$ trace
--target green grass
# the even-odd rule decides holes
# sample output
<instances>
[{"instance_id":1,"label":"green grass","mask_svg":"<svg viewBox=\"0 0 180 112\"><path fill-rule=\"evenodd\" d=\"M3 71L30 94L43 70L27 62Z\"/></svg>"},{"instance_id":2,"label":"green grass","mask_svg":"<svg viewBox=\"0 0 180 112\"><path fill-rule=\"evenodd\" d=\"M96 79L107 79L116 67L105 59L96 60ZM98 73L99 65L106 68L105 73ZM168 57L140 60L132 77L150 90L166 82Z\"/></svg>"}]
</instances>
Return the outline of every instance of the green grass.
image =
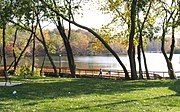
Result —
<instances>
[{"instance_id":1,"label":"green grass","mask_svg":"<svg viewBox=\"0 0 180 112\"><path fill-rule=\"evenodd\" d=\"M68 78L39 78L23 79L14 77L12 82L19 81L24 83L18 86L10 87L0 87L0 111L3 112L180 112L180 80L157 80L143 81L145 80L137 81L131 81L109 80L102 79L84 78L78 78L74 79ZM13 94L13 91L17 91L17 94Z\"/></svg>"}]
</instances>

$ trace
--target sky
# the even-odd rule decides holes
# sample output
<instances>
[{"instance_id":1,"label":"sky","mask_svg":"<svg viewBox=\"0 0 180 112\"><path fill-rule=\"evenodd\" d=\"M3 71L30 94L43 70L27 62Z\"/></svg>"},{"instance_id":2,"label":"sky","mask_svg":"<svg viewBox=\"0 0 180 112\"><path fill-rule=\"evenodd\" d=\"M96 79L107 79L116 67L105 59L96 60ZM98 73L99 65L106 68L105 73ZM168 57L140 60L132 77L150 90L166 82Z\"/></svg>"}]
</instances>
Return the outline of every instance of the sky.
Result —
<instances>
[{"instance_id":1,"label":"sky","mask_svg":"<svg viewBox=\"0 0 180 112\"><path fill-rule=\"evenodd\" d=\"M79 16L78 15L75 19L76 22L80 24L88 27L99 28L103 25L101 24L107 24L110 20L110 19L109 15L105 14L107 15L101 13L100 11L92 11L88 10L90 11L86 11L86 13L84 13L83 17Z\"/></svg>"},{"instance_id":2,"label":"sky","mask_svg":"<svg viewBox=\"0 0 180 112\"><path fill-rule=\"evenodd\" d=\"M76 15L74 16L75 22L77 22L79 24L86 26L90 28L100 28L103 24L107 24L111 20L110 16L106 14L102 14L102 12L96 9L98 7L96 6L92 6L92 4L90 5L87 3L86 5L82 6L83 10L83 12L82 10L83 15ZM43 26L48 26L44 28L53 29L55 28L55 25L53 24L49 24L49 22L43 22ZM72 29L80 29L76 27L73 25L72 25ZM64 25L67 29L68 27L68 23L63 23L66 25ZM93 0L95 1L97 0Z\"/></svg>"},{"instance_id":3,"label":"sky","mask_svg":"<svg viewBox=\"0 0 180 112\"><path fill-rule=\"evenodd\" d=\"M108 24L106 23L110 22L110 18L109 15L102 14L100 11L95 11L97 12L92 11L88 11L85 13L84 14L82 17L81 15L75 16L75 22L77 22L79 24L86 26L90 28L99 28L104 24ZM47 26L44 28L53 29L55 28L55 25L53 24L49 24L49 22L43 22L43 26ZM78 29L76 26L72 25L72 29ZM68 27L68 23L65 23L65 27L69 28Z\"/></svg>"}]
</instances>

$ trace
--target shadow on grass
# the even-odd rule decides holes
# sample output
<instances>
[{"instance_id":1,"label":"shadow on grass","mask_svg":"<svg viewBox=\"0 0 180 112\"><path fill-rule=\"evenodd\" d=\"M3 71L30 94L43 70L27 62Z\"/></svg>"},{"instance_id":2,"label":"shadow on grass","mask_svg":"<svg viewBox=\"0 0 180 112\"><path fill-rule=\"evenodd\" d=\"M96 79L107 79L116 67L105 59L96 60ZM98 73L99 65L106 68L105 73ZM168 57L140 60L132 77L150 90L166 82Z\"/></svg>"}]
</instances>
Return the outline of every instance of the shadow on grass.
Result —
<instances>
[{"instance_id":1,"label":"shadow on grass","mask_svg":"<svg viewBox=\"0 0 180 112\"><path fill-rule=\"evenodd\" d=\"M169 86L169 89L173 90L174 91L175 91L177 96L180 96L180 80L175 80L174 83L173 82L171 86Z\"/></svg>"},{"instance_id":2,"label":"shadow on grass","mask_svg":"<svg viewBox=\"0 0 180 112\"><path fill-rule=\"evenodd\" d=\"M94 108L99 107L97 108L105 107L109 107L107 106L112 107L113 107L117 105L122 104L133 102L139 101L137 100L126 100L127 101L112 102L114 103L101 104L93 106L86 106L74 108L69 108L65 109L65 111L69 111L74 110L72 111L77 110L81 110L93 108L96 107Z\"/></svg>"},{"instance_id":3,"label":"shadow on grass","mask_svg":"<svg viewBox=\"0 0 180 112\"><path fill-rule=\"evenodd\" d=\"M0 99L3 100L3 98L8 99L20 99L39 100L55 98L62 97L75 97L80 95L95 94L107 94L124 93L137 90L141 90L146 89L152 87L168 87L175 91L179 94L180 91L178 87L176 87L180 85L180 81L175 82L176 85L172 87L171 81L166 80L160 81L126 81L114 80L94 79L90 78L64 79L60 79L56 78L52 79L53 78L45 79L40 79L36 78L38 79L30 79L25 83L19 86L9 87L0 87ZM15 94L13 94L13 90L14 91L18 92Z\"/></svg>"}]
</instances>

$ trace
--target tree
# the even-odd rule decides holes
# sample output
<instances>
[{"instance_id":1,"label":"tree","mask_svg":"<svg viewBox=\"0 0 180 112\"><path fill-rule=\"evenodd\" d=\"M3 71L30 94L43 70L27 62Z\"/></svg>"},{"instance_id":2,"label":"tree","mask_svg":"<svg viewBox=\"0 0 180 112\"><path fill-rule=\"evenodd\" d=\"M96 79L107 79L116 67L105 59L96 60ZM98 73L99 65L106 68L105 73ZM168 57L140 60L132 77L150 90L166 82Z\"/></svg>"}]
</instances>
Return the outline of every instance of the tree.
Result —
<instances>
[{"instance_id":1,"label":"tree","mask_svg":"<svg viewBox=\"0 0 180 112\"><path fill-rule=\"evenodd\" d=\"M148 17L151 7L153 1L150 1L148 8L143 21L140 27L140 23L139 21L141 20L138 20L139 33L139 37L138 50L137 49L138 53L139 68L139 78L142 79L143 79L143 76L141 62L141 51L142 51L144 62L146 72L146 76L148 80L149 78L150 80L149 73L147 65L145 53L144 54L143 40L142 35L143 37L143 29L145 25L146 20L147 22ZM138 6L138 10L137 14L138 12L137 16L138 14L138 19L140 18L139 13L140 13L139 11L141 7L141 9L144 13L144 8L143 6L145 2L147 2L146 0L143 4L143 1L140 2L140 0L138 4L140 6L139 8Z\"/></svg>"},{"instance_id":2,"label":"tree","mask_svg":"<svg viewBox=\"0 0 180 112\"><path fill-rule=\"evenodd\" d=\"M71 72L71 76L74 77L75 77L75 72L76 66L74 62L74 58L71 46L69 41L71 33L71 24L69 21L69 26L68 35L66 35L65 30L60 18L61 18L61 15L60 17L57 13L56 16L55 16L57 20L56 26L62 38L66 49L67 55L69 66ZM68 12L64 11L63 13L67 15L68 15L68 20L75 19L73 18L72 9L71 3L72 1L70 0L68 3L68 0L66 0L64 4L68 6L64 8L68 10ZM52 1L54 2L52 2L56 9L57 8L59 7L57 6L55 0Z\"/></svg>"},{"instance_id":3,"label":"tree","mask_svg":"<svg viewBox=\"0 0 180 112\"><path fill-rule=\"evenodd\" d=\"M71 30L70 45L71 43L72 50L74 55L87 55L88 53L88 49L89 45L88 47L90 40L90 39L87 35L83 34L83 31L82 33L80 29L79 31L77 30L78 31L72 30Z\"/></svg>"},{"instance_id":4,"label":"tree","mask_svg":"<svg viewBox=\"0 0 180 112\"><path fill-rule=\"evenodd\" d=\"M176 78L173 67L171 60L172 61L173 54L175 45L175 39L174 35L175 23L175 19L178 13L179 12L175 9L177 8L173 8L174 5L176 5L175 1L172 1L171 5L169 8L168 4L164 3L163 1L162 6L163 9L162 9L165 13L165 17L163 18L162 29L162 37L161 41L162 43L161 50L166 61L168 70L168 73L171 79L175 79ZM170 53L169 58L167 55L164 47L165 45L165 37L168 30L169 24L170 24L170 20L172 20L172 41Z\"/></svg>"},{"instance_id":5,"label":"tree","mask_svg":"<svg viewBox=\"0 0 180 112\"><path fill-rule=\"evenodd\" d=\"M32 38L33 42L33 44L32 48L33 46L32 50L33 48L32 53L32 72L34 73L35 60L35 41L36 43L35 39L36 41L35 35L33 35L33 40Z\"/></svg>"},{"instance_id":6,"label":"tree","mask_svg":"<svg viewBox=\"0 0 180 112\"><path fill-rule=\"evenodd\" d=\"M38 39L43 45L47 54L49 54L46 46L44 41L46 40L42 40L42 41L37 37L36 33L36 29L38 25L40 26L38 22L40 22L38 18L36 18L40 16L36 13L36 10L38 10L36 6L38 3L37 1L36 3L30 0L26 0L22 1L21 0L19 1L13 2L13 7L12 5L13 11L13 15L14 19L8 19L8 21L15 25L20 27L25 30L29 31L31 33L30 38L29 38L27 43L20 55L17 59L17 60L14 65L14 69L16 69L16 67L27 47L29 46L33 36L36 36L36 38L38 38ZM57 71L53 61L51 57L49 56L51 55L47 55L53 67L55 74L57 74ZM20 6L22 7L17 7ZM30 27L32 28L29 28Z\"/></svg>"},{"instance_id":7,"label":"tree","mask_svg":"<svg viewBox=\"0 0 180 112\"><path fill-rule=\"evenodd\" d=\"M135 37L136 31L135 33L136 27L135 28L136 23L137 1L135 0L130 1L124 0L106 0L104 6L100 9L103 10L106 14L106 12L111 14L113 15L113 19L111 21L108 25L108 26L113 25L115 26L117 30L116 31L117 33L122 40L127 39L127 40L123 42L128 46L128 54L130 63L131 73L131 79L138 79L136 68L135 55L135 49L137 41ZM120 37L125 37L123 38Z\"/></svg>"},{"instance_id":8,"label":"tree","mask_svg":"<svg viewBox=\"0 0 180 112\"><path fill-rule=\"evenodd\" d=\"M9 70L11 68L14 63L15 62L16 62L17 57L16 54L15 49L15 45L17 38L18 28L16 28L15 32L13 38L14 36L13 43L13 47L12 45L13 49L13 52L14 62L13 60L9 67Z\"/></svg>"},{"instance_id":9,"label":"tree","mask_svg":"<svg viewBox=\"0 0 180 112\"><path fill-rule=\"evenodd\" d=\"M5 50L6 42L6 27L8 23L8 20L12 18L11 15L12 17L11 13L12 15L12 7L11 9L12 3L9 1L0 1L0 16L1 20L0 23L0 27L2 30L3 45L2 52L3 50L3 56L4 68L4 72L3 70L4 74L5 77L6 83L8 79L7 74L6 58L6 48Z\"/></svg>"},{"instance_id":10,"label":"tree","mask_svg":"<svg viewBox=\"0 0 180 112\"><path fill-rule=\"evenodd\" d=\"M91 33L102 42L104 46L108 49L117 60L120 64L122 67L125 73L125 78L128 79L129 79L129 77L128 72L126 68L122 62L119 58L118 56L110 46L99 36L101 35L99 35L91 29L85 26L79 24L74 21L72 21L66 18L63 14L59 13L60 12L54 9L54 8L47 4L42 0L39 0L48 7L51 11L55 13L66 21L67 21L77 26L90 32Z\"/></svg>"},{"instance_id":11,"label":"tree","mask_svg":"<svg viewBox=\"0 0 180 112\"><path fill-rule=\"evenodd\" d=\"M45 39L42 28L40 23L40 19L38 13L40 12L37 13L36 11L37 23L39 23L38 26L39 24L40 32L42 39L41 43L43 44L45 51L51 63L51 64L53 67L55 74L57 74L58 76L55 64L54 65L53 60L50 55L48 51L48 50Z\"/></svg>"},{"instance_id":12,"label":"tree","mask_svg":"<svg viewBox=\"0 0 180 112\"><path fill-rule=\"evenodd\" d=\"M135 55L135 49L134 42L135 28L136 30L135 26L136 14L136 7L137 1L135 0L133 0L131 6L131 27L129 39L129 44L128 53L130 62L131 72L131 79L135 80L138 79L136 68Z\"/></svg>"}]
</instances>

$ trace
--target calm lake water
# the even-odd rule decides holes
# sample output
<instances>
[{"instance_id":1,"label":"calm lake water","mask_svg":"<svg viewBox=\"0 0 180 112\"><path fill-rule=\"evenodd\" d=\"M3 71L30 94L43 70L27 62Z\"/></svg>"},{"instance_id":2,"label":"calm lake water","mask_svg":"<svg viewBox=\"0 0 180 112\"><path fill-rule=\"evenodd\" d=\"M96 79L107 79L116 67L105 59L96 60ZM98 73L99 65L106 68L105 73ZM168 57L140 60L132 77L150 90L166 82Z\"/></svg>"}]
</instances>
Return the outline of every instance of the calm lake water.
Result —
<instances>
[{"instance_id":1,"label":"calm lake water","mask_svg":"<svg viewBox=\"0 0 180 112\"><path fill-rule=\"evenodd\" d=\"M117 61L113 56L88 56L84 57L76 57L75 60L78 68L98 68L111 69L122 70L122 68ZM148 66L149 71L167 71L167 65L165 61L164 57L162 53L146 53L147 64ZM172 62L173 62L174 70L176 71L180 71L180 54L174 54ZM129 70L130 70L129 59L127 55L123 55L119 57L127 68ZM138 61L137 63L137 69L138 67ZM142 60L142 64L144 63ZM144 68L143 69L144 71Z\"/></svg>"},{"instance_id":2,"label":"calm lake water","mask_svg":"<svg viewBox=\"0 0 180 112\"><path fill-rule=\"evenodd\" d=\"M122 70L122 68L113 56L77 56L79 57L75 57L75 63L77 68L87 68L85 69L91 68L95 68L99 69L100 68L111 70ZM167 71L167 66L164 58L162 53L146 53L147 62L149 71ZM54 62L58 68L60 61L62 67L68 67L67 58L64 56L63 55L60 59L58 56L54 56L56 57L53 57ZM174 54L173 61L172 60L174 67L175 71L180 71L180 54ZM122 61L127 68L129 70L130 70L129 59L127 55L123 55L119 56ZM30 66L31 62L31 58L25 58L20 63L22 64L20 65L29 64ZM37 65L41 66L43 58L44 57L39 57L37 58L36 59L36 65ZM51 65L47 57L46 59L45 66ZM10 63L12 60L13 59L9 57L8 59L7 57L7 63L10 64ZM138 65L137 66L138 68Z\"/></svg>"}]
</instances>

